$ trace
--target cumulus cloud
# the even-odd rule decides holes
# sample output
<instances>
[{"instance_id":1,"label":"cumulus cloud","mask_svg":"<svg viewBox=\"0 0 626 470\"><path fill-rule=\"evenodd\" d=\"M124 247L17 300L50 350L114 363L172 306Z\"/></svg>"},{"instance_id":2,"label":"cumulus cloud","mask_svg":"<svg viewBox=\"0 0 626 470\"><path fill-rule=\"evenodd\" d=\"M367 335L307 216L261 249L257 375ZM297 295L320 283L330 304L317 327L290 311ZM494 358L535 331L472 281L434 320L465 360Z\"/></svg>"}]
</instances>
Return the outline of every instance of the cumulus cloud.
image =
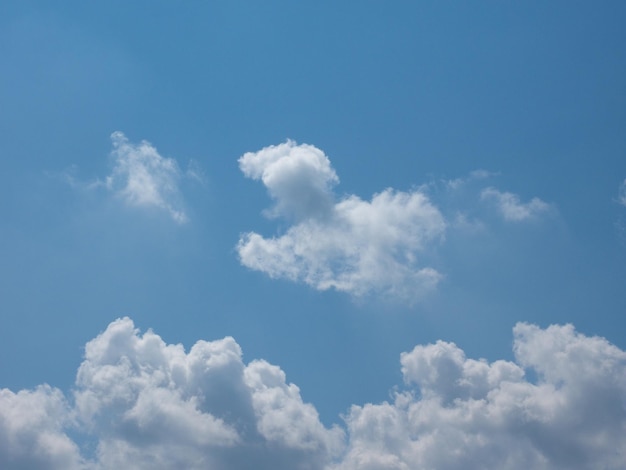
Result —
<instances>
[{"instance_id":1,"label":"cumulus cloud","mask_svg":"<svg viewBox=\"0 0 626 470\"><path fill-rule=\"evenodd\" d=\"M275 204L267 213L273 217L282 216L294 222L282 236L267 238L253 232L246 233L240 238L237 248L241 263L249 268L261 271L274 278L282 278L305 283L319 290L332 288L358 296L371 292L376 292L406 299L414 299L437 285L442 276L435 268L426 265L421 259L428 248L443 238L446 226L444 217L423 192L417 191L405 192L387 189L373 196L369 202L351 194L337 201L332 190L339 180L326 155L319 149L310 145L298 145L291 140L283 144L244 154L238 161L244 176L263 182Z\"/></svg>"},{"instance_id":2,"label":"cumulus cloud","mask_svg":"<svg viewBox=\"0 0 626 470\"><path fill-rule=\"evenodd\" d=\"M81 468L84 463L80 455L78 446L67 436L65 429L72 424L71 412L61 391L43 384L32 391L24 390L14 393L7 389L0 389L0 468L9 469L15 468L24 469L72 469Z\"/></svg>"},{"instance_id":3,"label":"cumulus cloud","mask_svg":"<svg viewBox=\"0 0 626 470\"><path fill-rule=\"evenodd\" d=\"M85 358L78 371L71 409L59 390L44 385L33 391L12 392L8 390L0 391L0 463L3 468L102 469L120 468L137 469L241 469L248 468L271 469L320 469L342 450L344 437L341 428L322 425L313 406L302 401L298 387L287 382L283 370L262 360L243 364L241 347L230 337L215 341L198 341L187 353L181 345L167 344L151 330L141 335L129 318L112 322L105 331L86 345ZM68 436L70 432L95 441L95 449L80 449Z\"/></svg>"},{"instance_id":4,"label":"cumulus cloud","mask_svg":"<svg viewBox=\"0 0 626 470\"><path fill-rule=\"evenodd\" d=\"M240 346L230 337L214 341L198 341L187 353L181 345L167 344L151 330L141 335L128 317L116 321L85 347L85 358L78 371L75 390L68 400L61 391L46 385L23 391L0 390L0 468L84 470L120 468L137 469L323 469L327 470L450 469L621 469L626 458L626 353L602 338L582 336L570 325L542 328L522 322L514 327L514 361L471 359L454 343L442 341L418 346L400 357L405 384L389 403L353 405L344 418L347 431L321 424L314 406L303 402L297 385L288 383L283 370L260 359L244 364ZM533 371L536 379L527 379L527 371Z\"/></svg>"},{"instance_id":5,"label":"cumulus cloud","mask_svg":"<svg viewBox=\"0 0 626 470\"><path fill-rule=\"evenodd\" d=\"M525 204L521 202L518 195L508 192L502 192L492 187L484 189L481 193L481 199L491 201L495 203L498 210L505 220L509 221L518 222L530 219L535 217L542 213L546 212L550 206L540 199L535 197Z\"/></svg>"},{"instance_id":6,"label":"cumulus cloud","mask_svg":"<svg viewBox=\"0 0 626 470\"><path fill-rule=\"evenodd\" d=\"M166 211L177 223L185 223L188 219L182 207L182 197L180 193L179 185L183 175L175 159L162 157L155 147L146 141L136 144L130 143L122 132L116 131L111 136L113 147L112 155L114 165L111 173L106 179L104 184L130 206L160 209Z\"/></svg>"},{"instance_id":7,"label":"cumulus cloud","mask_svg":"<svg viewBox=\"0 0 626 470\"><path fill-rule=\"evenodd\" d=\"M402 372L409 389L396 394L394 402L375 405L353 406L346 418L350 439L348 452L333 469L479 469L483 468L518 469L615 469L622 468L626 457L626 353L601 338L582 336L571 325L550 327L544 330L537 326L521 323L514 328L515 362L468 359L455 344L441 341L427 346L419 346L401 356ZM525 377L525 370L534 370L538 379L532 382Z\"/></svg>"},{"instance_id":8,"label":"cumulus cloud","mask_svg":"<svg viewBox=\"0 0 626 470\"><path fill-rule=\"evenodd\" d=\"M298 145L290 140L280 145L267 147L257 152L247 152L239 160L239 166L245 176L255 180L261 180L276 203L275 207L266 213L271 216L285 216L306 219L313 217L322 217L331 213L333 206L333 199L332 188L339 180L327 156L319 149L311 145Z\"/></svg>"}]
</instances>

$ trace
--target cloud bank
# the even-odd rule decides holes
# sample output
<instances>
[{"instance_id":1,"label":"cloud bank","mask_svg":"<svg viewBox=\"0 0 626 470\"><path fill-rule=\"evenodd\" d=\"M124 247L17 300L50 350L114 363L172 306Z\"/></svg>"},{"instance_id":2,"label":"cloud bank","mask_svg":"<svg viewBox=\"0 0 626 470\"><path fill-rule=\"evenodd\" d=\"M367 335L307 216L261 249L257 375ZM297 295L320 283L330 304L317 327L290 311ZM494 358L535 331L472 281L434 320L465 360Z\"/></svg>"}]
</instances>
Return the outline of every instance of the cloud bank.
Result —
<instances>
[{"instance_id":1,"label":"cloud bank","mask_svg":"<svg viewBox=\"0 0 626 470\"><path fill-rule=\"evenodd\" d=\"M117 131L111 135L113 150L111 154L113 161L112 173L105 179L105 186L112 191L126 203L131 206L164 210L178 223L185 223L188 218L182 207L182 198L179 187L183 175L175 159L162 157L158 152L156 148L146 141L136 144L131 144L122 132Z\"/></svg>"},{"instance_id":2,"label":"cloud bank","mask_svg":"<svg viewBox=\"0 0 626 470\"><path fill-rule=\"evenodd\" d=\"M590 338L576 333L571 325L550 327L544 330L532 325L521 323L514 328L515 362L468 359L456 345L442 341L426 346L419 346L401 356L402 370L406 383L415 388L396 394L394 402L375 405L353 406L346 419L350 438L349 451L336 469L476 469L488 468L511 469L574 469L621 468L626 458L626 353L600 338ZM531 369L538 375L536 384L525 379L525 370Z\"/></svg>"},{"instance_id":3,"label":"cloud bank","mask_svg":"<svg viewBox=\"0 0 626 470\"><path fill-rule=\"evenodd\" d=\"M323 426L313 405L303 402L297 386L287 382L283 370L260 359L244 364L240 346L230 337L214 341L199 341L186 353L181 345L167 344L151 330L141 335L129 318L113 321L105 331L86 345L85 358L78 371L75 388L69 399L59 390L47 385L15 393L7 389L0 390L0 467L27 469L230 469L324 469L328 470L449 469L621 469L626 458L626 353L602 338L582 336L570 325L542 328L522 322L514 327L514 361L469 359L457 345L443 341L419 346L401 355L400 361L405 384L389 403L353 405L345 416L345 428ZM537 380L526 379L527 371L533 371Z\"/></svg>"},{"instance_id":4,"label":"cloud bank","mask_svg":"<svg viewBox=\"0 0 626 470\"><path fill-rule=\"evenodd\" d=\"M179 345L166 344L159 336L149 331L141 335L128 317L112 322L105 331L86 345L85 358L78 371L71 408L60 391L45 385L34 390L15 393L5 389L0 392L0 468L65 469L208 469L278 469L321 469L329 459L341 451L343 431L336 427L330 429L323 426L314 407L302 401L298 387L287 382L283 370L262 360L243 364L240 346L230 337L211 342L199 341L187 352ZM79 435L87 445L82 449L70 439L69 435Z\"/></svg>"},{"instance_id":5,"label":"cloud bank","mask_svg":"<svg viewBox=\"0 0 626 470\"><path fill-rule=\"evenodd\" d=\"M267 239L254 232L245 233L239 241L237 248L242 265L261 271L273 278L282 278L305 283L319 290L334 289L358 296L372 292L412 299L433 288L443 276L436 270L420 260L426 248L442 240L446 225L442 214L421 191L405 192L387 189L373 196L370 201L365 201L352 194L336 202L332 189L339 180L326 155L314 146L289 142L244 154L238 161L244 176L263 182L275 204L267 213L272 217L284 217L294 222L284 235Z\"/></svg>"}]
</instances>

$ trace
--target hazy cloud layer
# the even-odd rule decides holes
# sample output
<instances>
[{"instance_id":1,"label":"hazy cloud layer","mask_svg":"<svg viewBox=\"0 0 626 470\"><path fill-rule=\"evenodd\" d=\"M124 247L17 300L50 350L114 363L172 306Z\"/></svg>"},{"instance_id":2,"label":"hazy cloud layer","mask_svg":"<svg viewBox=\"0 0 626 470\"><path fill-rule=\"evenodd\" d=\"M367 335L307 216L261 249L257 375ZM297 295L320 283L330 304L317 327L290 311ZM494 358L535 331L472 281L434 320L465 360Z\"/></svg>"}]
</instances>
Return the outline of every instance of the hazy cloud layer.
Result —
<instances>
[{"instance_id":1,"label":"hazy cloud layer","mask_svg":"<svg viewBox=\"0 0 626 470\"><path fill-rule=\"evenodd\" d=\"M626 458L626 353L601 338L581 335L570 325L542 328L523 323L514 326L514 362L469 359L457 345L444 341L418 346L400 356L405 385L389 403L353 405L345 417L346 431L323 426L313 405L302 402L297 385L287 383L283 370L262 360L242 363L240 346L230 337L215 341L199 341L186 353L181 345L167 344L151 330L141 335L127 317L111 323L103 333L88 343L71 400L48 384L15 393L6 389L0 390L0 467L27 469L245 469L252 468L277 470L308 469L344 470L433 469L621 469ZM526 371L532 370L538 379L527 380Z\"/></svg>"},{"instance_id":2,"label":"hazy cloud layer","mask_svg":"<svg viewBox=\"0 0 626 470\"><path fill-rule=\"evenodd\" d=\"M111 174L105 179L105 186L111 190L129 205L139 207L151 207L166 211L177 223L184 223L188 219L182 207L182 197L180 193L179 185L183 175L175 159L162 157L155 147L146 141L136 144L131 144L122 132L116 131L111 136L113 147L112 155L114 165Z\"/></svg>"},{"instance_id":3,"label":"hazy cloud layer","mask_svg":"<svg viewBox=\"0 0 626 470\"><path fill-rule=\"evenodd\" d=\"M550 206L540 199L535 197L526 203L521 202L518 195L508 192L502 192L494 188L490 187L484 189L481 193L482 200L492 201L496 206L499 212L505 220L509 221L518 222L533 218L547 211Z\"/></svg>"},{"instance_id":4,"label":"hazy cloud layer","mask_svg":"<svg viewBox=\"0 0 626 470\"><path fill-rule=\"evenodd\" d=\"M348 196L336 201L332 189L339 179L322 151L311 145L299 145L289 142L244 155L239 159L240 168L246 176L263 182L275 203L268 215L285 217L294 222L283 236L268 238L252 232L242 236L237 247L241 262L247 267L267 273L271 277L303 282L319 290L332 288L355 295L376 292L403 298L412 299L433 288L441 278L441 274L421 260L422 253L431 245L442 239L446 225L443 216L424 193L419 191L405 192L388 189L374 195L370 201L365 201L354 195Z\"/></svg>"}]
</instances>

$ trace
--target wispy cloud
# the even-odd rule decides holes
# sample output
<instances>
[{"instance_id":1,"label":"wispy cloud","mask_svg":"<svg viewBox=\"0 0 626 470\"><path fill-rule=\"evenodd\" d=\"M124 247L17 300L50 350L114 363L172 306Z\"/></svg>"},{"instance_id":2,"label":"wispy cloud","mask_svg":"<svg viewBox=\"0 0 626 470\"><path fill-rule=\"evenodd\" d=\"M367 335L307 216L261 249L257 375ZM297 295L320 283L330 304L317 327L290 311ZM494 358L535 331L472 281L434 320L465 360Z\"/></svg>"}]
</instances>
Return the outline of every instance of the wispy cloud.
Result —
<instances>
[{"instance_id":1,"label":"wispy cloud","mask_svg":"<svg viewBox=\"0 0 626 470\"><path fill-rule=\"evenodd\" d=\"M542 328L521 322L514 329L514 361L469 359L457 345L443 341L419 346L401 355L400 361L405 382L389 403L353 405L344 419L346 428L323 426L313 405L302 401L297 385L288 383L282 369L261 359L243 363L241 347L230 337L214 341L198 341L187 353L181 345L168 344L152 331L141 334L128 317L112 322L105 331L87 344L71 400L58 389L45 385L17 392L0 389L0 467L61 470L207 468L309 469L330 470L453 468L551 469L556 468L597 469L621 469L626 456L626 353L602 338L582 336L570 325ZM527 370L533 370L537 380L526 379Z\"/></svg>"},{"instance_id":2,"label":"wispy cloud","mask_svg":"<svg viewBox=\"0 0 626 470\"><path fill-rule=\"evenodd\" d=\"M183 175L175 159L162 157L155 147L146 141L135 144L130 143L122 132L117 131L111 135L113 150L111 154L113 161L112 173L105 179L105 186L123 200L128 205L138 207L152 207L167 211L176 222L183 223L189 219L182 208L182 197L180 193L179 184Z\"/></svg>"},{"instance_id":3,"label":"wispy cloud","mask_svg":"<svg viewBox=\"0 0 626 470\"><path fill-rule=\"evenodd\" d=\"M521 202L519 196L513 193L500 191L492 187L482 190L481 195L481 199L491 201L495 203L498 210L505 220L509 221L518 222L524 221L536 217L541 214L546 212L551 207L547 203L536 197L525 203Z\"/></svg>"},{"instance_id":4,"label":"wispy cloud","mask_svg":"<svg viewBox=\"0 0 626 470\"><path fill-rule=\"evenodd\" d=\"M493 177L498 175L498 173L492 172L482 169L478 169L470 172L468 176L446 180L443 180L444 186L451 190L457 190L462 186L470 182L482 180Z\"/></svg>"},{"instance_id":5,"label":"wispy cloud","mask_svg":"<svg viewBox=\"0 0 626 470\"><path fill-rule=\"evenodd\" d=\"M365 201L353 194L336 202L332 188L339 180L326 155L319 149L310 145L298 145L291 140L280 145L267 147L257 152L246 153L239 160L240 167L245 176L262 181L276 205L267 212L272 217L283 216L294 223L281 237L265 238L253 232L243 235L237 247L241 262L247 267L264 272L273 278L282 278L305 283L319 290L332 288L358 296L373 292L411 300L434 288L443 276L420 259L426 248L442 239L446 226L443 216L424 193L419 191L405 192L387 189L373 196L370 201Z\"/></svg>"},{"instance_id":6,"label":"wispy cloud","mask_svg":"<svg viewBox=\"0 0 626 470\"><path fill-rule=\"evenodd\" d=\"M622 205L626 206L626 179L625 179L620 186L618 190L618 202Z\"/></svg>"}]
</instances>

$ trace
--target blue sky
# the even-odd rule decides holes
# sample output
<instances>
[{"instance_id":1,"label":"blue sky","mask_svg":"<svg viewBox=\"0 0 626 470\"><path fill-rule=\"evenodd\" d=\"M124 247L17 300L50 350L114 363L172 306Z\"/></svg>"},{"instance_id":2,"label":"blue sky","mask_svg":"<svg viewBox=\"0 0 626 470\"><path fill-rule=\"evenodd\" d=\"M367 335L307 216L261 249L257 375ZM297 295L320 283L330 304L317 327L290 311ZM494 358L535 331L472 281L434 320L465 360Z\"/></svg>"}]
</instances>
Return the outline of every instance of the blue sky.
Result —
<instances>
[{"instance_id":1,"label":"blue sky","mask_svg":"<svg viewBox=\"0 0 626 470\"><path fill-rule=\"evenodd\" d=\"M622 2L323 2L61 2L4 2L0 8L0 156L0 321L0 462L22 468L108 468L136 462L137 468L194 467L175 452L154 456L141 442L164 446L172 429L182 429L180 447L206 468L246 468L246 457L273 468L461 468L459 463L421 444L419 436L440 436L467 461L504 468L573 468L564 456L579 437L567 433L569 405L584 423L601 397L615 397L594 414L599 436L574 460L582 469L604 455L606 468L617 468L626 455L625 383L626 313L626 8ZM550 409L555 418L541 432L524 434L524 457L515 455L507 466L497 459L510 448L514 425L484 429L466 419L461 427L445 410L465 416L473 399L486 406L535 400L539 408L525 408L526 423ZM200 357L225 356L224 377L202 376L200 390L171 378L169 389L154 379L157 370L169 376L179 362L192 371L191 347L202 339ZM107 366L116 367L119 383L136 383L126 408L106 402L115 393L93 378ZM164 432L161 438L121 429L139 415ZM253 402L254 413L237 415L241 403L220 402L233 393L226 381ZM597 370L602 390L577 377L576 370ZM43 450L36 429L46 429L56 440ZM142 412L139 397L155 396L170 391ZM228 420L236 415L256 432L248 435ZM31 419L8 409L44 410ZM414 410L434 399L430 418ZM201 430L216 447L189 438ZM263 408L267 391L276 391L273 408ZM141 378L122 368L126 360L137 365ZM399 415L404 425L373 425ZM470 435L482 435L489 445L471 443ZM103 425L95 408L116 423ZM525 389L526 401L509 391ZM170 403L171 416L158 407Z\"/></svg>"}]
</instances>

